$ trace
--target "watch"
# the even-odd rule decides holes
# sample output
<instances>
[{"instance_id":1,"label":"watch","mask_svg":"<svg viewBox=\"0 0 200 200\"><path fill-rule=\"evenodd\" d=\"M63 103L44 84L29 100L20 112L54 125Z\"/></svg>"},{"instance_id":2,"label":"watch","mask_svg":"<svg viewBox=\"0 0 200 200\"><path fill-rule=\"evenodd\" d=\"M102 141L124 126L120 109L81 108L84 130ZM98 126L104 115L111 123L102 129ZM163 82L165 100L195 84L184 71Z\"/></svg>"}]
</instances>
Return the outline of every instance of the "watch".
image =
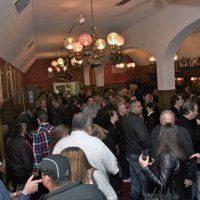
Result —
<instances>
[{"instance_id":1,"label":"watch","mask_svg":"<svg viewBox=\"0 0 200 200\"><path fill-rule=\"evenodd\" d=\"M22 191L21 194L26 195L24 196L29 196L29 194Z\"/></svg>"}]
</instances>

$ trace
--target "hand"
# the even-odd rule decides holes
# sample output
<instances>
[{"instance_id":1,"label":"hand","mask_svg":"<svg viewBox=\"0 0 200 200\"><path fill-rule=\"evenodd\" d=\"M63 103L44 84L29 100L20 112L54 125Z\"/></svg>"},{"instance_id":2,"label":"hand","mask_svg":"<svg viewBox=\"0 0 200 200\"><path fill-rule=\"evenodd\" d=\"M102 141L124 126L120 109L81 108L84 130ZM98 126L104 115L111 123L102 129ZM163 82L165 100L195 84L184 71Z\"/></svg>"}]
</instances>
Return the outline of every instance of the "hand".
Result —
<instances>
[{"instance_id":1,"label":"hand","mask_svg":"<svg viewBox=\"0 0 200 200\"><path fill-rule=\"evenodd\" d=\"M185 179L184 182L185 188L187 188L191 186L192 186L193 181L191 180Z\"/></svg>"},{"instance_id":2,"label":"hand","mask_svg":"<svg viewBox=\"0 0 200 200\"><path fill-rule=\"evenodd\" d=\"M151 158L151 163L150 160L148 164L151 165L154 163L155 159L153 158Z\"/></svg>"},{"instance_id":3,"label":"hand","mask_svg":"<svg viewBox=\"0 0 200 200\"><path fill-rule=\"evenodd\" d=\"M28 195L35 193L38 189L38 184L42 182L42 179L38 180L32 180L34 176L32 175L28 180L25 185L23 190L22 193L26 194L30 194Z\"/></svg>"},{"instance_id":4,"label":"hand","mask_svg":"<svg viewBox=\"0 0 200 200\"><path fill-rule=\"evenodd\" d=\"M148 155L146 160L143 160L142 157L142 153L139 158L139 163L142 168L144 168L148 166L149 164L149 157Z\"/></svg>"},{"instance_id":5,"label":"hand","mask_svg":"<svg viewBox=\"0 0 200 200\"><path fill-rule=\"evenodd\" d=\"M193 158L199 158L200 160L200 153L197 153L193 154L190 158L190 159Z\"/></svg>"},{"instance_id":6,"label":"hand","mask_svg":"<svg viewBox=\"0 0 200 200\"><path fill-rule=\"evenodd\" d=\"M200 119L196 119L197 126L198 125L200 125Z\"/></svg>"}]
</instances>

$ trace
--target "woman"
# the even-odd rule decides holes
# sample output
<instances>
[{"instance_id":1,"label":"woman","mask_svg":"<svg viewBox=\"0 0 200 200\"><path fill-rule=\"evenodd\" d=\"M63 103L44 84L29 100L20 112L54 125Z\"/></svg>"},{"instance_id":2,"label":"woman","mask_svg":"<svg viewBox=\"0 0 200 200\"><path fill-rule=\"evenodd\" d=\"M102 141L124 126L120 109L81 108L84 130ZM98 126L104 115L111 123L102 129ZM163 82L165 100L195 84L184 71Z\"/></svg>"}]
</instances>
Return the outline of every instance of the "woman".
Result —
<instances>
[{"instance_id":1,"label":"woman","mask_svg":"<svg viewBox=\"0 0 200 200\"><path fill-rule=\"evenodd\" d=\"M103 141L105 144L112 152L117 158L118 154L117 156L116 144L117 146L119 143L119 135L118 130L115 125L118 120L118 115L116 111L114 110L109 110L105 115L105 124L104 122L105 126L102 128L105 128L108 132L107 136Z\"/></svg>"},{"instance_id":2,"label":"woman","mask_svg":"<svg viewBox=\"0 0 200 200\"><path fill-rule=\"evenodd\" d=\"M89 163L85 155L85 154L80 148L76 147L69 147L71 148L67 148L62 151L61 154L62 155L66 156L70 161L72 175L71 176L71 181L77 182L80 181L84 184L96 184L98 188L102 191L108 200L116 200L118 199L116 194L115 192L109 183L107 179L104 175L104 174L100 172L100 171L93 168L92 167Z\"/></svg>"},{"instance_id":3,"label":"woman","mask_svg":"<svg viewBox=\"0 0 200 200\"><path fill-rule=\"evenodd\" d=\"M92 129L91 136L97 137L98 138L103 141L105 139L106 139L108 132L108 131L96 124L93 124L91 125Z\"/></svg>"},{"instance_id":4,"label":"woman","mask_svg":"<svg viewBox=\"0 0 200 200\"><path fill-rule=\"evenodd\" d=\"M52 134L52 141L50 146L49 147L49 151L51 155L52 153L52 152L54 148L54 147L58 141L64 137L66 137L70 135L70 130L69 126L68 126L64 124L59 124L61 125L58 125L53 129Z\"/></svg>"},{"instance_id":5,"label":"woman","mask_svg":"<svg viewBox=\"0 0 200 200\"><path fill-rule=\"evenodd\" d=\"M150 181L155 184L155 187L160 191L162 187L163 193L167 194L172 195L178 200L185 200L186 198L185 194L184 179L184 161L185 157L183 152L183 148L181 144L178 128L174 125L168 124L161 127L160 135L158 139L158 150L156 159L154 164L151 169L150 165L153 164L149 162L149 157L145 160L142 159L142 154L139 158L139 162L145 174Z\"/></svg>"},{"instance_id":6,"label":"woman","mask_svg":"<svg viewBox=\"0 0 200 200\"><path fill-rule=\"evenodd\" d=\"M16 186L19 184L25 184L32 172L32 160L33 160L32 156L33 156L32 149L31 145L28 142L25 137L26 131L26 124L24 123L18 123L14 128L14 134L7 141L5 146L5 150L6 166L7 173L13 185L13 189L16 190Z\"/></svg>"}]
</instances>

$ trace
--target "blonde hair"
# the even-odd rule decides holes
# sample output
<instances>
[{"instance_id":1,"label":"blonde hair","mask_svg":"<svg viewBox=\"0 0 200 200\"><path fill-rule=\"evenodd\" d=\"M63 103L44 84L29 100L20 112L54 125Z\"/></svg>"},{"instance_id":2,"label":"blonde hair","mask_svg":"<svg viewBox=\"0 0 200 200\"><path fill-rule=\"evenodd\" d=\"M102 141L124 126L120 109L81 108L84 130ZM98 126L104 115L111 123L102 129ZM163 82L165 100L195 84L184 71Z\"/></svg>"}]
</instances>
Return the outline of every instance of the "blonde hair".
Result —
<instances>
[{"instance_id":1,"label":"blonde hair","mask_svg":"<svg viewBox=\"0 0 200 200\"><path fill-rule=\"evenodd\" d=\"M107 134L108 134L108 131L96 124L92 124L91 127L92 127L92 131L91 135L96 137L100 139L101 140L105 139Z\"/></svg>"},{"instance_id":2,"label":"blonde hair","mask_svg":"<svg viewBox=\"0 0 200 200\"><path fill-rule=\"evenodd\" d=\"M52 139L51 146L55 146L56 143L61 139L66 136L70 135L70 130L69 126L68 126L64 124L59 124L61 125L57 125L52 131Z\"/></svg>"},{"instance_id":3,"label":"blonde hair","mask_svg":"<svg viewBox=\"0 0 200 200\"><path fill-rule=\"evenodd\" d=\"M77 182L81 181L84 184L89 184L89 181L88 170L92 168L88 161L84 152L80 148L76 147L71 147L64 149L61 153L61 155L65 156L69 159L71 167L71 181L73 182Z\"/></svg>"},{"instance_id":4,"label":"blonde hair","mask_svg":"<svg viewBox=\"0 0 200 200\"><path fill-rule=\"evenodd\" d=\"M144 101L145 99L145 108L147 104L151 102L153 102L153 96L150 94L146 94L145 97Z\"/></svg>"}]
</instances>

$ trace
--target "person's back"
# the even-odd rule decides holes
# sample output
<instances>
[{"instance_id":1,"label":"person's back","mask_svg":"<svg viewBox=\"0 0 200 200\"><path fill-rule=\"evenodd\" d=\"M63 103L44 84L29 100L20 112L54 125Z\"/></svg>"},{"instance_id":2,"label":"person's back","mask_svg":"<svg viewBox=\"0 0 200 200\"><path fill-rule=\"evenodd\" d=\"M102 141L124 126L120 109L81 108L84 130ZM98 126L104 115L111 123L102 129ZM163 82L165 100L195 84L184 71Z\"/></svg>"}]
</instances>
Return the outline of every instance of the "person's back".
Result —
<instances>
[{"instance_id":1,"label":"person's back","mask_svg":"<svg viewBox=\"0 0 200 200\"><path fill-rule=\"evenodd\" d=\"M162 185L163 191L167 193L172 194L175 196L178 195L177 199L182 200L186 199L185 198L185 194L184 189L185 188L184 183L184 161L179 159L175 154L169 151L162 151L157 157L154 165L152 171L148 168L144 168L143 171L147 177L154 177L150 180L155 184L155 187L158 187L158 191ZM155 172L156 176L153 176Z\"/></svg>"},{"instance_id":2,"label":"person's back","mask_svg":"<svg viewBox=\"0 0 200 200\"><path fill-rule=\"evenodd\" d=\"M70 136L61 139L55 146L53 152L53 154L60 154L65 148L72 147L78 147L82 149L86 155L91 165L105 174L106 174L106 171L111 172L109 173L115 174L119 171L116 158L100 139L94 137L89 135L91 131L91 118L83 113L79 113L74 115L72 125L72 131Z\"/></svg>"},{"instance_id":3,"label":"person's back","mask_svg":"<svg viewBox=\"0 0 200 200\"><path fill-rule=\"evenodd\" d=\"M53 151L53 154L60 154L65 148L70 147L78 147L82 149L85 153L91 165L103 172L105 175L107 170L111 173L116 174L118 170L119 169L115 167L117 162L115 157L101 140L92 136L88 135L86 132L82 131L72 131L71 135L67 137L61 139L56 145ZM106 161L104 163L103 159L104 160Z\"/></svg>"},{"instance_id":4,"label":"person's back","mask_svg":"<svg viewBox=\"0 0 200 200\"><path fill-rule=\"evenodd\" d=\"M87 184L73 183L69 183L41 197L40 200L47 200L45 199L52 200L64 200L62 199L69 200L106 200L105 196L103 194L96 186Z\"/></svg>"}]
</instances>

